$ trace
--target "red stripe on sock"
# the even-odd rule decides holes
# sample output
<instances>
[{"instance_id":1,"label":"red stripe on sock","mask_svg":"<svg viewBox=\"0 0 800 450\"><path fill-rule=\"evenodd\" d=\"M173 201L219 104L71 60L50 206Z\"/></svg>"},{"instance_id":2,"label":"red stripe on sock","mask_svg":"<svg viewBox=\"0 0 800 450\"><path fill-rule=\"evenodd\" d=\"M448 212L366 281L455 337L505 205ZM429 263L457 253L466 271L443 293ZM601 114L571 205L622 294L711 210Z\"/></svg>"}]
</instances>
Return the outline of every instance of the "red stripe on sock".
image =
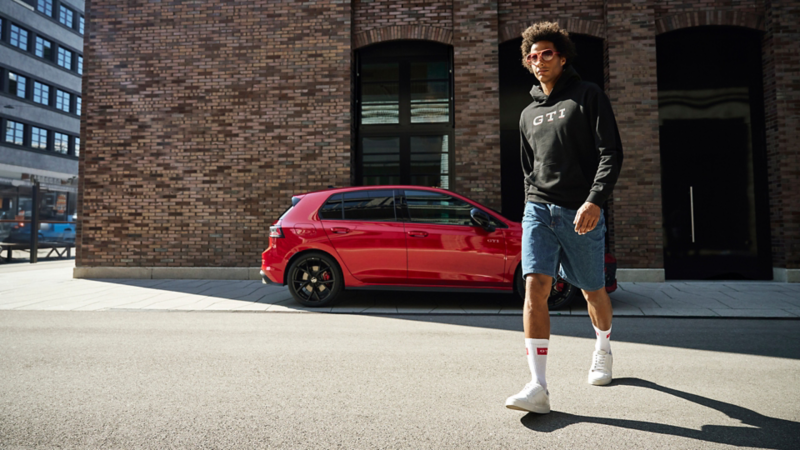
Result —
<instances>
[{"instance_id":1,"label":"red stripe on sock","mask_svg":"<svg viewBox=\"0 0 800 450\"><path fill-rule=\"evenodd\" d=\"M548 353L548 348L537 348L537 354L540 355L547 355Z\"/></svg>"}]
</instances>

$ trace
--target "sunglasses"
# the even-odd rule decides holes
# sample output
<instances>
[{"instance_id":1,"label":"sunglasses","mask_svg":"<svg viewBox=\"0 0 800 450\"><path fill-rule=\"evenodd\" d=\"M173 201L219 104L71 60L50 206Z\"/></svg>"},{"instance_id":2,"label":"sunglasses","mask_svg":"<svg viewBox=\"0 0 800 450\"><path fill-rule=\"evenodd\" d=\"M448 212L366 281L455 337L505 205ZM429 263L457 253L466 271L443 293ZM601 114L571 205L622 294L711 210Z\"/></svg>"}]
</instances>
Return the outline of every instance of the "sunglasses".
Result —
<instances>
[{"instance_id":1,"label":"sunglasses","mask_svg":"<svg viewBox=\"0 0 800 450\"><path fill-rule=\"evenodd\" d=\"M551 61L554 57L556 55L561 53L555 51L551 49L548 49L537 52L533 51L525 57L528 64L533 64L538 63L540 55L543 61Z\"/></svg>"}]
</instances>

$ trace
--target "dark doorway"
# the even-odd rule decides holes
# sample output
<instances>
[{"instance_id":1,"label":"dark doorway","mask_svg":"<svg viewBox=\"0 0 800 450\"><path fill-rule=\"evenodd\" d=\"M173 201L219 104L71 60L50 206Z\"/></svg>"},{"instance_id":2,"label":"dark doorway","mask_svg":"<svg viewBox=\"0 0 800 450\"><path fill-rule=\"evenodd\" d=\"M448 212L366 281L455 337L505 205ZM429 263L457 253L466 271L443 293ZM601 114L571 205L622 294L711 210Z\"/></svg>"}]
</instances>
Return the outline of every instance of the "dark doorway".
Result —
<instances>
[{"instance_id":1,"label":"dark doorway","mask_svg":"<svg viewBox=\"0 0 800 450\"><path fill-rule=\"evenodd\" d=\"M532 99L529 93L534 84L538 84L538 80L522 65L521 45L522 37L499 44L499 76L501 136L501 176L502 212L505 217L517 221L521 221L525 202L522 171L520 163L519 120L522 110L530 104ZM570 34L570 36L577 48L578 57L573 63L575 68L584 80L592 82L603 88L604 84L603 49L603 40L583 35Z\"/></svg>"},{"instance_id":2,"label":"dark doorway","mask_svg":"<svg viewBox=\"0 0 800 450\"><path fill-rule=\"evenodd\" d=\"M665 255L665 275L667 279L772 279L769 232L761 51L761 32L731 27L698 27L664 34L657 38L660 139Z\"/></svg>"}]
</instances>

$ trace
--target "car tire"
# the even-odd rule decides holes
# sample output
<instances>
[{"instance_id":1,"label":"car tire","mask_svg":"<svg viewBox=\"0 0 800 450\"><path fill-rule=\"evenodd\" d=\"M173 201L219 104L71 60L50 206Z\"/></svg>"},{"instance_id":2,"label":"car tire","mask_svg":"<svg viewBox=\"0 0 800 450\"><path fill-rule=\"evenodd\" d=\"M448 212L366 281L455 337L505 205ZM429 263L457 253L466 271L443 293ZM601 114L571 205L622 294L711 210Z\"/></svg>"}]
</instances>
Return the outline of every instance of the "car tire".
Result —
<instances>
[{"instance_id":1,"label":"car tire","mask_svg":"<svg viewBox=\"0 0 800 450\"><path fill-rule=\"evenodd\" d=\"M302 305L310 307L320 307L333 305L340 295L344 287L343 276L338 264L332 257L322 253L313 252L304 254L297 258L291 265L287 273L287 282L290 292L295 300Z\"/></svg>"},{"instance_id":2,"label":"car tire","mask_svg":"<svg viewBox=\"0 0 800 450\"><path fill-rule=\"evenodd\" d=\"M569 306L582 294L580 289L559 277L553 279L553 283L548 301L548 310L558 310ZM520 267L515 273L515 280L514 282L515 290L524 303L525 297L525 281L522 277Z\"/></svg>"}]
</instances>

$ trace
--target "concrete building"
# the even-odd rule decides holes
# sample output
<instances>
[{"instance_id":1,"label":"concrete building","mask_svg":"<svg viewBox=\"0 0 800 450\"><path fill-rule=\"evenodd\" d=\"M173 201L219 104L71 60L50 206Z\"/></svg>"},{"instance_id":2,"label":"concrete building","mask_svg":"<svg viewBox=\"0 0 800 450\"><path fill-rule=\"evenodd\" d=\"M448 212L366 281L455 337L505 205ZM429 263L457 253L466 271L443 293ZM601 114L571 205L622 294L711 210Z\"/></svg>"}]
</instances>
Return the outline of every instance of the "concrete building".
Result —
<instances>
[{"instance_id":1,"label":"concrete building","mask_svg":"<svg viewBox=\"0 0 800 450\"><path fill-rule=\"evenodd\" d=\"M625 164L612 201L608 203L610 250L618 257L621 280L707 279L751 279L800 280L800 160L796 149L800 138L800 9L796 0L627 1L405 0L276 2L267 0L139 3L92 0L86 12L92 27L87 39L85 151L81 156L82 181L76 276L128 275L155 276L161 269L188 276L206 267L238 269L257 266L271 224L289 204L293 193L335 186L398 182L442 186L465 194L518 220L523 209L517 124L534 78L520 66L520 33L534 21L557 21L572 33L580 55L574 64L583 77L603 87L614 107L625 151Z\"/></svg>"},{"instance_id":2,"label":"concrete building","mask_svg":"<svg viewBox=\"0 0 800 450\"><path fill-rule=\"evenodd\" d=\"M34 180L41 188L39 205L40 217L43 221L73 221L77 202L78 159L81 152L80 119L82 112L81 82L83 65L84 0L2 0L0 6L0 130L0 220L30 220L32 207L32 189ZM11 224L0 221L0 241L7 239Z\"/></svg>"}]
</instances>

